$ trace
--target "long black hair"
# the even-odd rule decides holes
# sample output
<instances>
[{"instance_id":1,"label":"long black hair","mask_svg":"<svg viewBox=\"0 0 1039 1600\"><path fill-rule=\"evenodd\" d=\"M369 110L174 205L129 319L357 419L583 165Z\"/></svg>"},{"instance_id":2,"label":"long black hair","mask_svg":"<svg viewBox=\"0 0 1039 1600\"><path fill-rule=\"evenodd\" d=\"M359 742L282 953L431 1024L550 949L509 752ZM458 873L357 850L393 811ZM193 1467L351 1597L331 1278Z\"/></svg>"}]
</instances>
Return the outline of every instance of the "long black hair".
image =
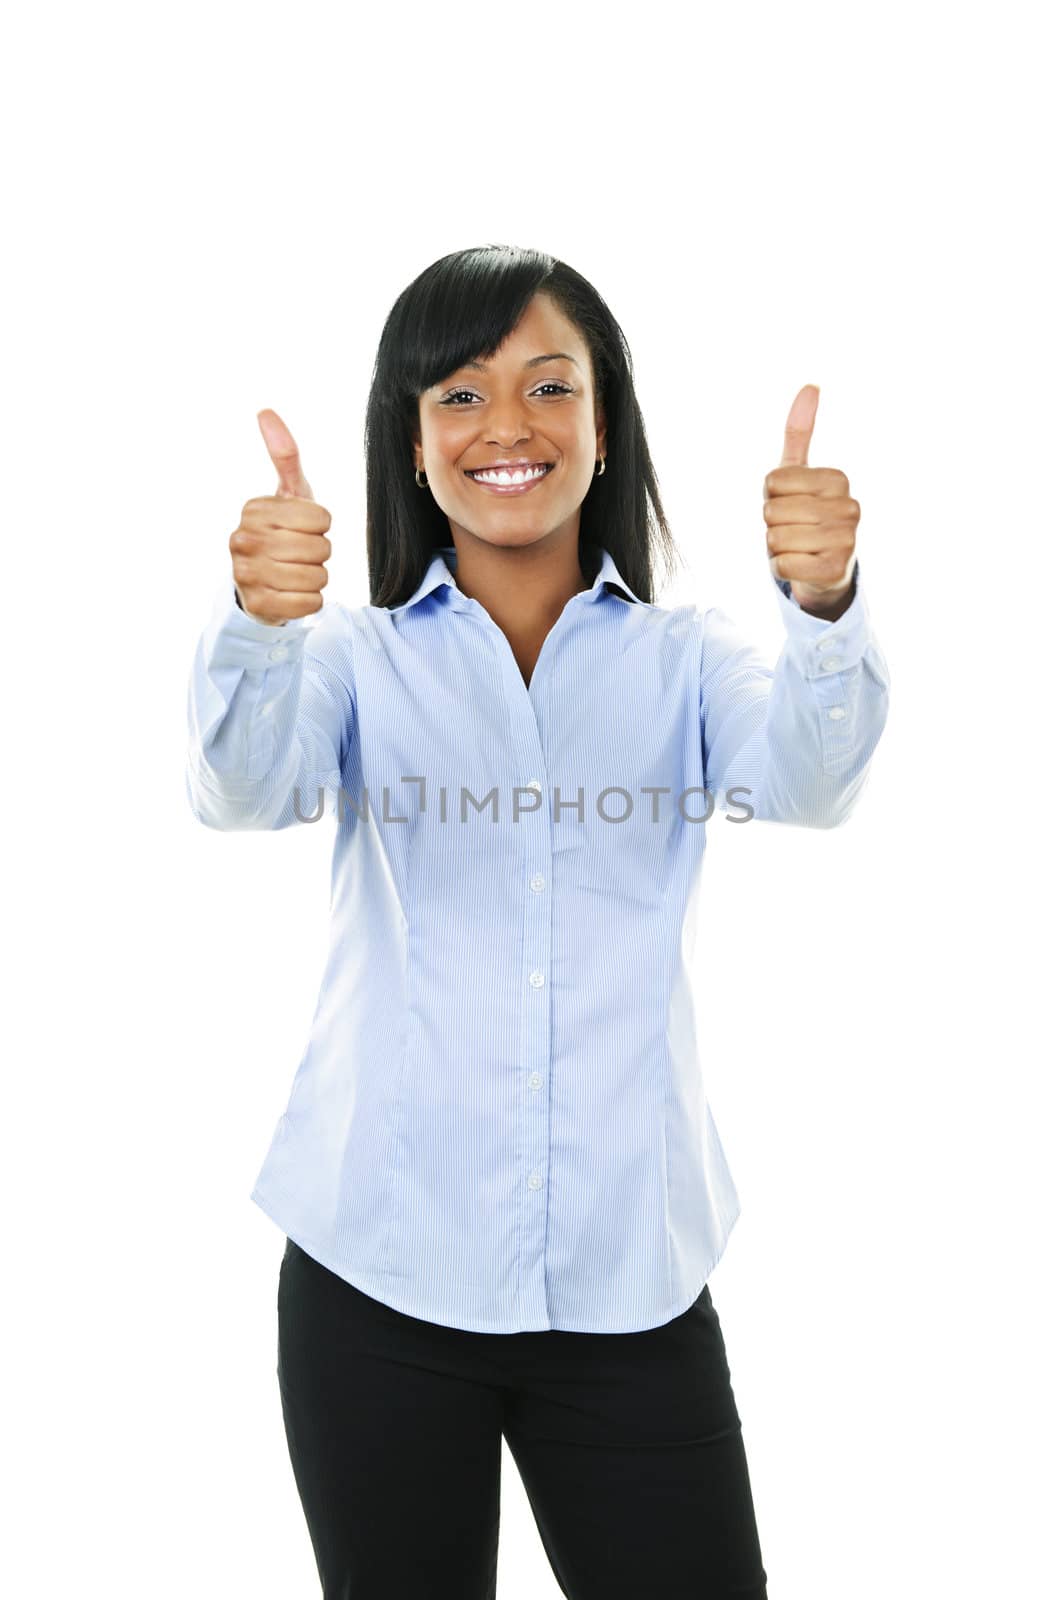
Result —
<instances>
[{"instance_id":1,"label":"long black hair","mask_svg":"<svg viewBox=\"0 0 1039 1600\"><path fill-rule=\"evenodd\" d=\"M418 395L470 361L492 356L518 323L536 292L545 292L584 335L591 353L596 405L602 404L606 423L608 472L593 478L580 510L579 555L589 582L596 572L587 547L596 543L609 552L625 580L642 600L654 602L654 565L658 556L671 579L676 549L665 516L633 383L630 352L621 328L595 288L568 264L540 250L487 244L462 250L437 259L405 288L390 310L380 338L366 413L367 545L371 605L398 605L416 589L436 548L453 543L448 521L428 490L418 488L414 473L413 440L418 434Z\"/></svg>"}]
</instances>

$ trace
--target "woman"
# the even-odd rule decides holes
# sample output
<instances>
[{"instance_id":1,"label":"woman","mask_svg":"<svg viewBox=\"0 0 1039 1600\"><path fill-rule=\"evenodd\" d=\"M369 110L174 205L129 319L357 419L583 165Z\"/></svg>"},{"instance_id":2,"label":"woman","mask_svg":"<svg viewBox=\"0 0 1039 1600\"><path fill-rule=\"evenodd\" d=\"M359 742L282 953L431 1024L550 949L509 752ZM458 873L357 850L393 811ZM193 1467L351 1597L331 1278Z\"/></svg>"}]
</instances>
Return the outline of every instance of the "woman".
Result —
<instances>
[{"instance_id":1,"label":"woman","mask_svg":"<svg viewBox=\"0 0 1039 1600\"><path fill-rule=\"evenodd\" d=\"M496 1592L501 1438L512 1451L561 1591L574 1600L766 1595L766 1579L724 1340L707 1283L740 1209L701 1079L688 967L707 821L713 813L829 828L853 807L886 716L887 674L866 613L854 547L858 510L842 473L805 464L816 394L802 390L790 417L784 463L766 481L767 546L788 638L774 672L718 611L653 602L654 556L674 560L620 327L592 286L566 264L536 251L480 247L436 261L398 297L382 333L367 412L369 605L323 606L331 515L313 498L290 433L272 411L258 419L279 476L277 494L248 501L229 543L233 566L196 653L190 692L189 803L209 827L274 829L334 815L331 941L310 1037L251 1198L287 1233L279 1290L279 1380L290 1455L326 1598L484 1600Z\"/></svg>"}]
</instances>

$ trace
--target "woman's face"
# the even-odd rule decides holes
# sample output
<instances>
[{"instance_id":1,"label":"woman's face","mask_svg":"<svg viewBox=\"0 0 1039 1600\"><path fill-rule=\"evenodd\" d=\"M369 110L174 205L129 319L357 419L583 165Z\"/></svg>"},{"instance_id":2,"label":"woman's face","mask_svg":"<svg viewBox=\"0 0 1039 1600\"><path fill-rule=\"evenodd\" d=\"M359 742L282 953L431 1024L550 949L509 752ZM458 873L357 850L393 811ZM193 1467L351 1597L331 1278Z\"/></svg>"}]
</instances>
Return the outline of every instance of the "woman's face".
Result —
<instances>
[{"instance_id":1,"label":"woman's face","mask_svg":"<svg viewBox=\"0 0 1039 1600\"><path fill-rule=\"evenodd\" d=\"M594 404L591 358L583 336L546 294L539 293L495 356L483 365L464 366L419 396L420 439L415 440L415 465L426 472L430 492L449 521L456 546L461 533L498 546L528 545L550 536L577 536L581 507L595 470L597 456L605 453L605 416ZM468 473L504 461L522 460L550 467L546 475L522 492L503 493L474 480Z\"/></svg>"}]
</instances>

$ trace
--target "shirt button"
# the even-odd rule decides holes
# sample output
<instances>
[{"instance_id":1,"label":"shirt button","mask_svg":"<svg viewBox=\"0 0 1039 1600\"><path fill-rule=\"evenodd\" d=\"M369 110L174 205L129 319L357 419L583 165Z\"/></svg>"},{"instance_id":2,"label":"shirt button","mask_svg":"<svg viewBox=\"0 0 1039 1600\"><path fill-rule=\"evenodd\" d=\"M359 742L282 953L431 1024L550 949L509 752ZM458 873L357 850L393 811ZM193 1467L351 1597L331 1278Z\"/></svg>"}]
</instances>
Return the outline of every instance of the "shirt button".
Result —
<instances>
[{"instance_id":1,"label":"shirt button","mask_svg":"<svg viewBox=\"0 0 1039 1600\"><path fill-rule=\"evenodd\" d=\"M543 890L545 884L545 880L542 874L537 873L529 879L530 888L535 891L539 891Z\"/></svg>"},{"instance_id":2,"label":"shirt button","mask_svg":"<svg viewBox=\"0 0 1039 1600\"><path fill-rule=\"evenodd\" d=\"M541 1075L535 1072L530 1075L528 1081L529 1087L536 1089L540 1087L542 1082Z\"/></svg>"},{"instance_id":3,"label":"shirt button","mask_svg":"<svg viewBox=\"0 0 1039 1600\"><path fill-rule=\"evenodd\" d=\"M843 718L846 713L844 708L840 706L834 706L829 709L828 714L829 718L835 720Z\"/></svg>"},{"instance_id":4,"label":"shirt button","mask_svg":"<svg viewBox=\"0 0 1039 1600\"><path fill-rule=\"evenodd\" d=\"M283 645L275 645L268 653L270 660L277 662L285 658L287 654L287 648Z\"/></svg>"},{"instance_id":5,"label":"shirt button","mask_svg":"<svg viewBox=\"0 0 1039 1600\"><path fill-rule=\"evenodd\" d=\"M541 783L536 779L528 781L525 787L533 790L540 794L541 792Z\"/></svg>"},{"instance_id":6,"label":"shirt button","mask_svg":"<svg viewBox=\"0 0 1039 1600\"><path fill-rule=\"evenodd\" d=\"M542 1183L542 1179L539 1173L535 1171L528 1176L528 1186L532 1189L537 1189L541 1187Z\"/></svg>"},{"instance_id":7,"label":"shirt button","mask_svg":"<svg viewBox=\"0 0 1039 1600\"><path fill-rule=\"evenodd\" d=\"M530 973L529 980L531 986L540 987L544 985L545 977L543 973L539 969Z\"/></svg>"},{"instance_id":8,"label":"shirt button","mask_svg":"<svg viewBox=\"0 0 1039 1600\"><path fill-rule=\"evenodd\" d=\"M831 670L835 670L841 667L842 663L839 657L832 656L823 659L822 665L824 669Z\"/></svg>"}]
</instances>

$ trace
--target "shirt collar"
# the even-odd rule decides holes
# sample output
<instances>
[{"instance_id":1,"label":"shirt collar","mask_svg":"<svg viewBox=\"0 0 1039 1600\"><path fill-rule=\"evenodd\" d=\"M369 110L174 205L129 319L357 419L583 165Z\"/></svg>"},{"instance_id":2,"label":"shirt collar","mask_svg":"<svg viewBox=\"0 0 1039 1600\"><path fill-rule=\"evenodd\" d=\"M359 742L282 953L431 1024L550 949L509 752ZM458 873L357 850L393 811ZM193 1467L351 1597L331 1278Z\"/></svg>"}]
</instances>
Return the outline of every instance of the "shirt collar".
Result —
<instances>
[{"instance_id":1,"label":"shirt collar","mask_svg":"<svg viewBox=\"0 0 1039 1600\"><path fill-rule=\"evenodd\" d=\"M452 598L456 603L465 606L471 603L471 597L463 596L456 583L457 551L453 545L437 547L431 557L422 580L409 598L395 606L387 608L391 612L401 612L416 604L428 594L445 585L455 592ZM639 605L645 605L622 577L610 553L596 544L600 562L598 573L590 588L579 592L578 598L588 601L597 601L607 589L620 590L627 599Z\"/></svg>"}]
</instances>

